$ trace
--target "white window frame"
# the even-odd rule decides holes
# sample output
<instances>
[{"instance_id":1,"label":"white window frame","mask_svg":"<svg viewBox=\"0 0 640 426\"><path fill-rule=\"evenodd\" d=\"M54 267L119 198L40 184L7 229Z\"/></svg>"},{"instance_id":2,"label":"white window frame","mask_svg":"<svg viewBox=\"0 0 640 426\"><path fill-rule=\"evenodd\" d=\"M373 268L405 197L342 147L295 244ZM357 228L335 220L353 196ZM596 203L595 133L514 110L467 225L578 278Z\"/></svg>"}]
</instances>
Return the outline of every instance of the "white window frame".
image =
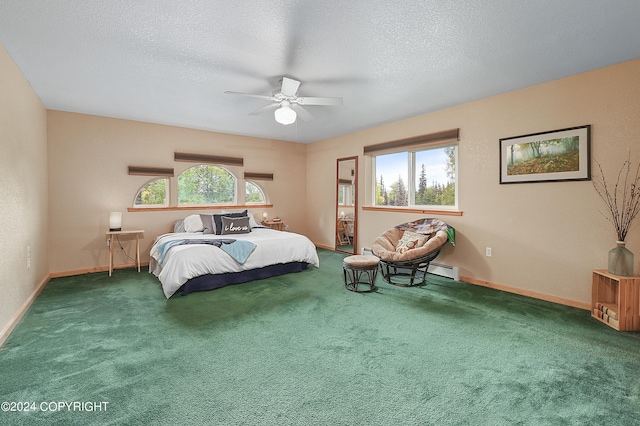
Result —
<instances>
[{"instance_id":1,"label":"white window frame","mask_svg":"<svg viewBox=\"0 0 640 426\"><path fill-rule=\"evenodd\" d=\"M264 188L260 184L253 180L244 180L245 191L244 192L245 201L245 205L255 205L268 204L268 199L267 194ZM258 189L262 194L263 201L261 202L250 202L246 200L246 184L249 183L257 187Z\"/></svg>"},{"instance_id":2,"label":"white window frame","mask_svg":"<svg viewBox=\"0 0 640 426\"><path fill-rule=\"evenodd\" d=\"M214 206L219 205L223 206L228 205L238 205L239 201L239 185L240 179L228 168L224 166L219 164L207 163L198 163L190 166L183 170L176 178L176 203L178 207ZM180 197L179 179L182 174L191 169L200 166L216 167L225 171L233 177L234 181L234 191L233 198L230 202L210 203L201 204L193 203L180 203L179 199ZM244 190L242 197L244 200Z\"/></svg>"},{"instance_id":3,"label":"white window frame","mask_svg":"<svg viewBox=\"0 0 640 426\"><path fill-rule=\"evenodd\" d=\"M155 208L166 207L170 205L170 181L169 177L158 177L152 179L148 181L139 188L134 197L133 204L133 208ZM138 196L143 189L154 182L158 181L163 179L165 183L165 198L164 203L160 204L136 204Z\"/></svg>"},{"instance_id":4,"label":"white window frame","mask_svg":"<svg viewBox=\"0 0 640 426\"><path fill-rule=\"evenodd\" d=\"M418 149L391 151L372 156L372 179L373 183L372 188L372 207L384 207L402 209L418 209L441 210L458 210L459 202L459 163L458 159L459 151L459 142L451 143L436 144ZM454 160L455 161L454 180L454 188L455 192L454 205L437 205L433 204L425 205L415 205L415 197L418 177L416 171L416 153L437 149L449 148L447 147L455 147ZM406 184L409 195L408 206L400 206L376 205L376 197L377 181L379 177L376 170L377 158L379 156L390 154L397 154L400 153L407 153L407 180Z\"/></svg>"}]
</instances>

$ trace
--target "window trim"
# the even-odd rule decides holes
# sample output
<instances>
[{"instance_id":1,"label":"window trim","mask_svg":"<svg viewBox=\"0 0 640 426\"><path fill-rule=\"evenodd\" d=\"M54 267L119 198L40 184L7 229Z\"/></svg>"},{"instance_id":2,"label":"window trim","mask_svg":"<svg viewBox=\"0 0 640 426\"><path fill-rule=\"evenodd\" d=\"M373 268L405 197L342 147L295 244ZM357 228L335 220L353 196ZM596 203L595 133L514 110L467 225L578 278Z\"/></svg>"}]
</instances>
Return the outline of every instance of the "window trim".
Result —
<instances>
[{"instance_id":1,"label":"window trim","mask_svg":"<svg viewBox=\"0 0 640 426\"><path fill-rule=\"evenodd\" d=\"M391 212L400 213L411 213L430 214L434 214L446 216L463 216L463 211L456 209L449 210L447 209L420 209L411 207L395 206L363 206L361 210L366 211Z\"/></svg>"}]
</instances>

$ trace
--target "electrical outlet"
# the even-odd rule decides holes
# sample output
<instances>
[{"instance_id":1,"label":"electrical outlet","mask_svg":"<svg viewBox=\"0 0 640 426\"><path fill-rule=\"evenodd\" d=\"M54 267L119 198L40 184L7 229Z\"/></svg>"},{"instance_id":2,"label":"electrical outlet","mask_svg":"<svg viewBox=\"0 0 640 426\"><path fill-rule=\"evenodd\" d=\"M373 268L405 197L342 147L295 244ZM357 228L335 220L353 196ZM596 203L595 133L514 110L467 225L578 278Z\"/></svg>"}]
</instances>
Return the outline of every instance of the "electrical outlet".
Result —
<instances>
[{"instance_id":1,"label":"electrical outlet","mask_svg":"<svg viewBox=\"0 0 640 426\"><path fill-rule=\"evenodd\" d=\"M29 246L27 246L27 269L30 269L31 265L31 247Z\"/></svg>"},{"instance_id":2,"label":"electrical outlet","mask_svg":"<svg viewBox=\"0 0 640 426\"><path fill-rule=\"evenodd\" d=\"M492 255L492 251L491 247L486 247L485 252L487 257L491 257Z\"/></svg>"}]
</instances>

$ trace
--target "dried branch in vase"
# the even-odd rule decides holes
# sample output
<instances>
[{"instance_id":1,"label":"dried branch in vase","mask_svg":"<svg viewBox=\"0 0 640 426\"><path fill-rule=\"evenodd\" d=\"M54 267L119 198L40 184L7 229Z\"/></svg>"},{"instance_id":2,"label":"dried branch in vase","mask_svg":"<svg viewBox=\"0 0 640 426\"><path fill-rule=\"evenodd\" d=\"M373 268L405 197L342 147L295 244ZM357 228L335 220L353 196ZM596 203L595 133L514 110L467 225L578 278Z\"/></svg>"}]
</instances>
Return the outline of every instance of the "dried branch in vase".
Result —
<instances>
[{"instance_id":1,"label":"dried branch in vase","mask_svg":"<svg viewBox=\"0 0 640 426\"><path fill-rule=\"evenodd\" d=\"M632 167L629 152L629 157L624 162L618 173L615 183L611 188L612 183L606 180L602 167L599 162L595 161L600 172L600 176L593 176L593 182L594 188L605 204L608 209L608 214L600 212L615 228L618 241L625 241L628 232L633 221L640 212L640 163L636 169L634 177L632 174Z\"/></svg>"}]
</instances>

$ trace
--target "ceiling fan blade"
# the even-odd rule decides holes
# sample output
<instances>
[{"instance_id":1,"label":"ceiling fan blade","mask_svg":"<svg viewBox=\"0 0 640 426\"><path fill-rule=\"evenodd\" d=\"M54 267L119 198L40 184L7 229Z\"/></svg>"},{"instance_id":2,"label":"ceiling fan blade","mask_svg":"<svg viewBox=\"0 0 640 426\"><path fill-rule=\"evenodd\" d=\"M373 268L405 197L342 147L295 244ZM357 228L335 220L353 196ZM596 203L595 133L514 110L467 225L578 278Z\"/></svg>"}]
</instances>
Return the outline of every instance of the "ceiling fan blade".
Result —
<instances>
[{"instance_id":1,"label":"ceiling fan blade","mask_svg":"<svg viewBox=\"0 0 640 426\"><path fill-rule=\"evenodd\" d=\"M296 94L300 85L300 82L286 77L283 77L282 81L282 85L281 92L284 96L290 97L294 97Z\"/></svg>"},{"instance_id":2,"label":"ceiling fan blade","mask_svg":"<svg viewBox=\"0 0 640 426\"><path fill-rule=\"evenodd\" d=\"M343 99L339 97L298 97L296 100L297 103L301 105L343 105Z\"/></svg>"},{"instance_id":3,"label":"ceiling fan blade","mask_svg":"<svg viewBox=\"0 0 640 426\"><path fill-rule=\"evenodd\" d=\"M251 94L247 93L231 91L226 91L223 93L227 94L238 95L256 98L260 99L273 101L277 101L277 99L272 96L268 96Z\"/></svg>"},{"instance_id":4,"label":"ceiling fan blade","mask_svg":"<svg viewBox=\"0 0 640 426\"><path fill-rule=\"evenodd\" d=\"M291 108L296 112L299 117L305 121L309 121L313 119L313 116L306 109L301 106L294 103L291 103Z\"/></svg>"},{"instance_id":5,"label":"ceiling fan blade","mask_svg":"<svg viewBox=\"0 0 640 426\"><path fill-rule=\"evenodd\" d=\"M276 103L272 104L271 104L258 109L258 110L249 113L249 115L258 115L268 111L274 110L280 107L280 104Z\"/></svg>"}]
</instances>

